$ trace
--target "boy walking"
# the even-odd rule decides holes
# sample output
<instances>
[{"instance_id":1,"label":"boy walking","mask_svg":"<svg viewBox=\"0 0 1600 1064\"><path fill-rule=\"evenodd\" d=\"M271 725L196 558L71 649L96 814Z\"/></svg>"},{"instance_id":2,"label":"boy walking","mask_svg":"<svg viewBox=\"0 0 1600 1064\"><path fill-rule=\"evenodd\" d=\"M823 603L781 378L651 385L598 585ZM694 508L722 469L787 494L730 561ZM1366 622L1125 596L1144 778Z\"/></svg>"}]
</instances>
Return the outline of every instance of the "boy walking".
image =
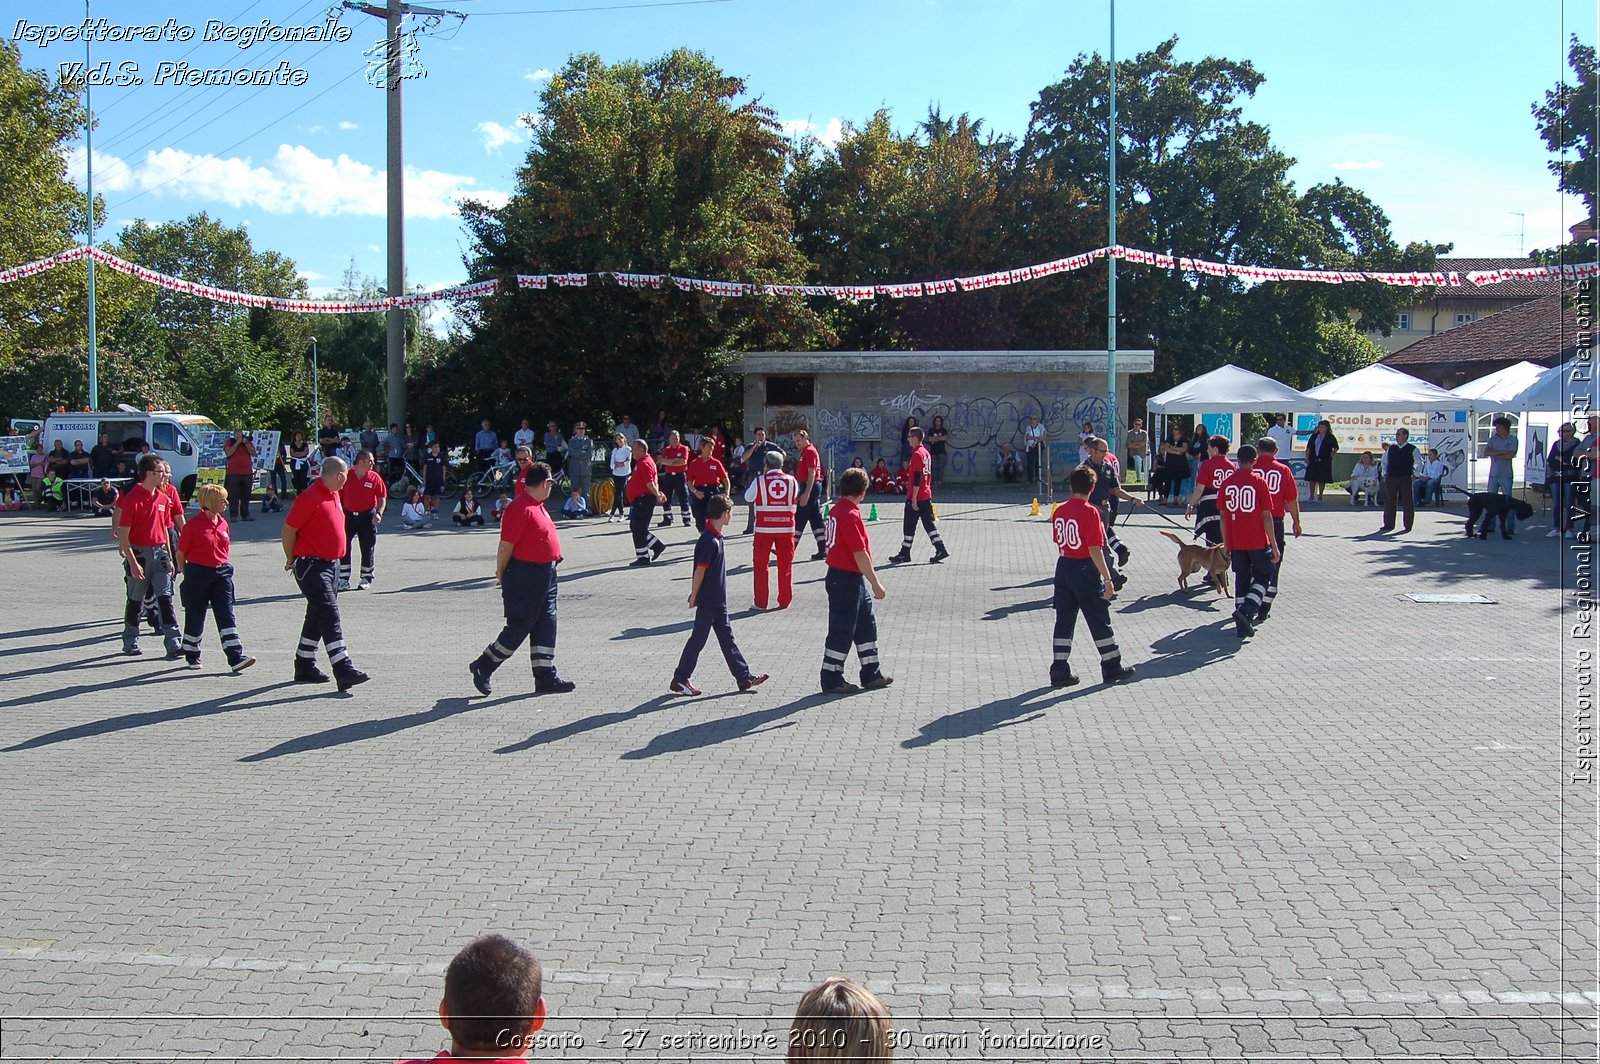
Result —
<instances>
[{"instance_id":1,"label":"boy walking","mask_svg":"<svg viewBox=\"0 0 1600 1064\"><path fill-rule=\"evenodd\" d=\"M748 691L768 680L767 674L753 675L734 639L727 607L726 590L726 570L723 534L732 513L732 501L725 495L717 494L706 502L706 526L695 546L694 570L688 604L696 609L693 629L683 651L669 688L674 694L697 695L703 693L689 681L699 656L712 630L716 632L724 657L741 691Z\"/></svg>"},{"instance_id":2,"label":"boy walking","mask_svg":"<svg viewBox=\"0 0 1600 1064\"><path fill-rule=\"evenodd\" d=\"M893 678L882 673L878 658L877 631L873 600L885 598L887 593L873 569L870 545L859 505L866 495L868 484L864 469L847 469L839 478L840 497L824 523L827 548L825 586L828 598L829 616L821 675L821 688L824 693L846 693L889 686ZM856 648L862 674L860 689L843 678L844 665L852 642Z\"/></svg>"},{"instance_id":3,"label":"boy walking","mask_svg":"<svg viewBox=\"0 0 1600 1064\"><path fill-rule=\"evenodd\" d=\"M1239 469L1218 486L1217 503L1223 541L1229 552L1234 576L1236 607L1233 616L1238 637L1244 639L1254 635L1254 625L1282 556L1276 541L1269 499L1271 492L1266 480L1253 468L1257 457L1257 449L1247 444L1238 449Z\"/></svg>"},{"instance_id":4,"label":"boy walking","mask_svg":"<svg viewBox=\"0 0 1600 1064\"><path fill-rule=\"evenodd\" d=\"M1089 500L1096 484L1096 473L1081 465L1069 474L1070 499L1058 505L1051 515L1052 534L1059 553L1054 582L1055 627L1050 682L1055 689L1072 686L1081 681L1070 669L1070 653L1078 616L1082 613L1099 654L1104 684L1122 684L1134 675L1134 668L1124 666L1110 621L1109 604L1116 592L1113 575L1104 553L1106 540L1100 508Z\"/></svg>"},{"instance_id":5,"label":"boy walking","mask_svg":"<svg viewBox=\"0 0 1600 1064\"><path fill-rule=\"evenodd\" d=\"M184 614L182 646L188 669L197 670L201 667L200 639L203 633L207 608L212 611L230 670L237 675L257 660L245 653L237 628L234 612L233 568L230 563L230 526L222 513L229 503L228 493L217 484L204 484L197 491L200 513L185 525L178 539L176 568L183 578L180 593Z\"/></svg>"}]
</instances>

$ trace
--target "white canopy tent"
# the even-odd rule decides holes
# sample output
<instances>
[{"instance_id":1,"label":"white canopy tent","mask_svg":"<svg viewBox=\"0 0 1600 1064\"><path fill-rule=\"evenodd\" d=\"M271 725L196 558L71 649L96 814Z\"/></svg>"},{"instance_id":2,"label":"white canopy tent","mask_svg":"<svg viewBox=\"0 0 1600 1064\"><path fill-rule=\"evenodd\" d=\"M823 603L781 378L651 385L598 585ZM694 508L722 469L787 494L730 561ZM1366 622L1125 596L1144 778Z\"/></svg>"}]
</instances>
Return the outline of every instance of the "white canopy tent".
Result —
<instances>
[{"instance_id":1,"label":"white canopy tent","mask_svg":"<svg viewBox=\"0 0 1600 1064\"><path fill-rule=\"evenodd\" d=\"M1146 406L1150 412L1164 415L1202 413L1287 412L1308 407L1307 395L1273 379L1228 363L1219 368L1180 384L1149 399Z\"/></svg>"},{"instance_id":2,"label":"white canopy tent","mask_svg":"<svg viewBox=\"0 0 1600 1064\"><path fill-rule=\"evenodd\" d=\"M1458 395L1473 401L1473 409L1487 411L1497 409L1516 409L1513 400L1546 372L1546 367L1529 361L1523 361L1451 389Z\"/></svg>"},{"instance_id":3,"label":"white canopy tent","mask_svg":"<svg viewBox=\"0 0 1600 1064\"><path fill-rule=\"evenodd\" d=\"M1600 410L1600 403L1596 402L1595 366L1591 360L1587 365L1580 365L1580 360L1574 359L1565 364L1544 370L1534 381L1504 404L1504 409L1572 414L1575 408Z\"/></svg>"},{"instance_id":4,"label":"white canopy tent","mask_svg":"<svg viewBox=\"0 0 1600 1064\"><path fill-rule=\"evenodd\" d=\"M1388 366L1377 363L1309 389L1301 409L1334 412L1362 411L1393 412L1464 411L1472 406L1471 400Z\"/></svg>"}]
</instances>

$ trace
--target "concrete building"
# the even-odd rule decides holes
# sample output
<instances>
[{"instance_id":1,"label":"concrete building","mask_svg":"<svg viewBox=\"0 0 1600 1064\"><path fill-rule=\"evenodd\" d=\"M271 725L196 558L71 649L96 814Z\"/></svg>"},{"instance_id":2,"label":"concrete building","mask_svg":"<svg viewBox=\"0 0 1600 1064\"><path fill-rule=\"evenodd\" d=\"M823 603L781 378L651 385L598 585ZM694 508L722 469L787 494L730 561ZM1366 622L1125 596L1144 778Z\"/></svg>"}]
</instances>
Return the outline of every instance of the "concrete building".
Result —
<instances>
[{"instance_id":1,"label":"concrete building","mask_svg":"<svg viewBox=\"0 0 1600 1064\"><path fill-rule=\"evenodd\" d=\"M798 427L808 427L830 470L846 468L858 455L869 468L880 455L897 465L903 419L914 415L925 428L940 414L950 434L945 480L992 481L1001 444L1009 442L1020 452L1029 414L1039 414L1052 443L1052 466L1059 470L1064 462L1077 463L1077 437L1085 420L1105 434L1107 354L1092 351L750 352L733 367L744 376L744 437L760 426L781 439ZM1153 350L1118 351L1118 440L1129 422L1129 381L1132 375L1153 371Z\"/></svg>"}]
</instances>

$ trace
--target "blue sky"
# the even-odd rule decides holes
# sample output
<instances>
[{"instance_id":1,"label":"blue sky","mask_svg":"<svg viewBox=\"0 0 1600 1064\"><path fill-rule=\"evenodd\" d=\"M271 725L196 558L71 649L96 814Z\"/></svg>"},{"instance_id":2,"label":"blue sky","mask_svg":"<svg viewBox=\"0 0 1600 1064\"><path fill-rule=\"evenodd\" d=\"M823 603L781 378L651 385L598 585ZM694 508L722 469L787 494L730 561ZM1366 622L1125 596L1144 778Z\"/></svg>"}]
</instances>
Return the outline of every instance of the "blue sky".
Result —
<instances>
[{"instance_id":1,"label":"blue sky","mask_svg":"<svg viewBox=\"0 0 1600 1064\"><path fill-rule=\"evenodd\" d=\"M1106 0L727 0L647 7L632 0L440 0L432 5L465 13L419 43L426 78L406 82L407 250L411 281L429 288L464 279L465 237L452 205L463 194L504 197L527 144L518 116L536 109L541 82L573 52L592 50L608 61L653 57L681 44L704 50L794 128L808 126L824 137L884 106L907 128L933 105L982 117L993 130L1021 133L1032 101L1081 51L1107 50ZM1269 0L1118 0L1117 52L1123 59L1176 34L1182 59L1219 55L1251 60L1268 79L1245 113L1270 127L1277 145L1299 161L1291 174L1301 188L1339 176L1368 192L1390 215L1397 238L1455 242L1457 255L1499 256L1556 243L1582 214L1578 200L1557 195L1529 109L1563 74L1568 33L1593 44L1597 18L1593 0L1531 0L1525 3L1346 0L1316 4ZM93 61L136 62L145 84L94 90L96 181L114 229L138 217L158 222L204 210L230 224L246 224L257 244L291 256L319 294L336 283L352 259L363 274L384 275L384 99L364 81L365 52L381 38L381 21L346 10L341 24L354 32L344 44L202 42L208 18L239 26L322 24L328 0L92 0L92 14L113 24L177 23L196 31L190 42L96 43ZM273 68L283 61L306 72L302 86L208 87L154 84L162 61L205 67ZM82 20L81 4L12 0L0 34L16 37L18 21L50 27ZM51 69L84 59L82 43L22 43L24 65Z\"/></svg>"}]
</instances>

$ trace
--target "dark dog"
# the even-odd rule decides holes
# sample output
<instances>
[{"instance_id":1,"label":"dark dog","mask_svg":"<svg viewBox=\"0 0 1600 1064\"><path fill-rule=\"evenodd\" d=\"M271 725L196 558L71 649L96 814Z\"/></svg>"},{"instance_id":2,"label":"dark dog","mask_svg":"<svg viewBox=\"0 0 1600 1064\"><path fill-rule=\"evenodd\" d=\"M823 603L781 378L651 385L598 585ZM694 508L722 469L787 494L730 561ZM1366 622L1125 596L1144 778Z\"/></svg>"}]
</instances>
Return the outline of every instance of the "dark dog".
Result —
<instances>
[{"instance_id":1,"label":"dark dog","mask_svg":"<svg viewBox=\"0 0 1600 1064\"><path fill-rule=\"evenodd\" d=\"M1481 516L1482 528L1476 531L1477 538L1487 539L1490 526L1497 517L1502 538L1509 539L1513 537L1507 526L1507 513L1514 513L1518 520L1526 521L1534 515L1534 508L1527 502L1497 493L1481 492L1469 495L1468 514L1465 525L1465 536L1472 538Z\"/></svg>"}]
</instances>

